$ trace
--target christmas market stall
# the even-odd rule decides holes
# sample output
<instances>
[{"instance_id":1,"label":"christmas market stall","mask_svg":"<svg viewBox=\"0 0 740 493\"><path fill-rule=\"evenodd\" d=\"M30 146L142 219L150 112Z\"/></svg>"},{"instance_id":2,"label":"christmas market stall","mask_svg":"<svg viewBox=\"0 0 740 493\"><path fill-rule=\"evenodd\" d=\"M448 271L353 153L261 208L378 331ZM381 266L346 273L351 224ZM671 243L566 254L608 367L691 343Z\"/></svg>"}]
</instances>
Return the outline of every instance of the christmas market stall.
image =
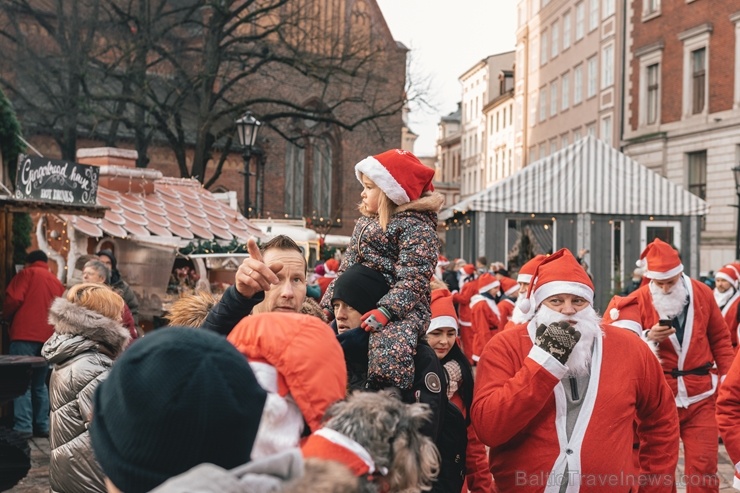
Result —
<instances>
[{"instance_id":1,"label":"christmas market stall","mask_svg":"<svg viewBox=\"0 0 740 493\"><path fill-rule=\"evenodd\" d=\"M642 250L656 237L674 245L680 251L687 274L698 278L699 238L702 218L710 207L705 201L592 136L588 136L546 158L536 161L514 174L442 211L439 217L445 221L446 256L473 259L480 255L505 262L510 273L515 273L523 263L536 254L552 252L566 246L576 255L583 252L588 271L595 281L597 308L603 309L612 295L621 291L623 279L628 279Z\"/></svg>"},{"instance_id":2,"label":"christmas market stall","mask_svg":"<svg viewBox=\"0 0 740 493\"><path fill-rule=\"evenodd\" d=\"M183 293L201 289L222 289L228 283L233 283L234 272L246 253L245 244L249 238L261 239L265 235L238 212L217 199L196 180L163 177L158 170L135 168L136 151L113 148L80 149L77 154L78 162L98 166L100 176L96 203L107 209L102 217L76 216L62 212L47 214L37 224L37 241L61 267L57 275L69 285L79 276L78 258L105 249L111 249L116 256L119 272L139 298L139 316L150 323L161 316L167 304Z\"/></svg>"}]
</instances>

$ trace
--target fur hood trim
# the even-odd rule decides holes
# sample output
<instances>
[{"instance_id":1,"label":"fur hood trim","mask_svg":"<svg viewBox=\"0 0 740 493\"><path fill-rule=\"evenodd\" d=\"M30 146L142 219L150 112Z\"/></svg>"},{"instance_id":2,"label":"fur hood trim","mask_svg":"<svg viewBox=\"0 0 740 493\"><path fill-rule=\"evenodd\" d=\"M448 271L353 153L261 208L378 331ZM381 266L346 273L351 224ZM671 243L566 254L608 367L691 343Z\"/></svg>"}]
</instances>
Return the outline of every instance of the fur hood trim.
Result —
<instances>
[{"instance_id":1,"label":"fur hood trim","mask_svg":"<svg viewBox=\"0 0 740 493\"><path fill-rule=\"evenodd\" d=\"M60 297L53 302L49 312L48 322L53 325L56 334L64 336L79 336L101 344L108 348L116 357L128 345L130 338L129 332L121 323Z\"/></svg>"},{"instance_id":2,"label":"fur hood trim","mask_svg":"<svg viewBox=\"0 0 740 493\"><path fill-rule=\"evenodd\" d=\"M439 212L444 204L445 200L445 196L439 192L433 191L425 192L420 198L397 207L396 212L404 212L408 211L421 212Z\"/></svg>"}]
</instances>

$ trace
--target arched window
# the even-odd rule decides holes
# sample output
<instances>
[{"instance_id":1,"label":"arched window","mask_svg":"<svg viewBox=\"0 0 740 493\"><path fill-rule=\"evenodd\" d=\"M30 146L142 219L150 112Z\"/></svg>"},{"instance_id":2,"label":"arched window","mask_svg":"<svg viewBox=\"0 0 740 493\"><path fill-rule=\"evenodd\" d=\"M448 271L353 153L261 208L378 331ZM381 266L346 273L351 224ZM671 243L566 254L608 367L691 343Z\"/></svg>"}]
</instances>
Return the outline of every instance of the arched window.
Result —
<instances>
[{"instance_id":1,"label":"arched window","mask_svg":"<svg viewBox=\"0 0 740 493\"><path fill-rule=\"evenodd\" d=\"M304 216L304 198L305 176L305 150L297 145L292 143L288 143L286 151L285 190L285 212L291 217L300 217Z\"/></svg>"},{"instance_id":2,"label":"arched window","mask_svg":"<svg viewBox=\"0 0 740 493\"><path fill-rule=\"evenodd\" d=\"M312 171L312 211L315 210L318 216L331 217L332 213L331 207L332 185L332 153L331 144L325 137L311 138L311 147L313 160Z\"/></svg>"}]
</instances>

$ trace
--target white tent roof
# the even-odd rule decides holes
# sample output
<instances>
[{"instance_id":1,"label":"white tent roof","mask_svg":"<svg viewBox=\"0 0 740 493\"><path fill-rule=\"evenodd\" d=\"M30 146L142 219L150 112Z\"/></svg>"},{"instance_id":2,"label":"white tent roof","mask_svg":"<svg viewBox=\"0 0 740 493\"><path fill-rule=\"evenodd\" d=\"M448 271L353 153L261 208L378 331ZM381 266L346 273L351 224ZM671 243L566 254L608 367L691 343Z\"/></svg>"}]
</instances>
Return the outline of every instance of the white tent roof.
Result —
<instances>
[{"instance_id":1,"label":"white tent roof","mask_svg":"<svg viewBox=\"0 0 740 493\"><path fill-rule=\"evenodd\" d=\"M457 211L509 212L513 213L574 214L580 213L654 216L687 216L707 214L709 207L708 203L594 137L588 136L550 156L535 162L513 175L463 200L441 212L440 219L449 219Z\"/></svg>"}]
</instances>

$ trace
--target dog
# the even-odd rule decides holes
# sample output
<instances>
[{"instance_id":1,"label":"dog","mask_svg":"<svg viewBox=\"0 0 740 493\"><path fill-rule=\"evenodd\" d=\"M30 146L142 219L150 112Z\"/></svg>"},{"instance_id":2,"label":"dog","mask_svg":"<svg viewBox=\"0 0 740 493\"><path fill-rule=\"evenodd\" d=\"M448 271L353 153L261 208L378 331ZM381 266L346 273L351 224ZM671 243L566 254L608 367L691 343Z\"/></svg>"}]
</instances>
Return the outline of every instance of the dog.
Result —
<instances>
[{"instance_id":1,"label":"dog","mask_svg":"<svg viewBox=\"0 0 740 493\"><path fill-rule=\"evenodd\" d=\"M310 436L303 447L303 456L335 460L348 466L360 479L360 492L365 493L401 492L412 493L430 490L439 470L440 456L432 440L419 431L432 413L426 404L405 404L386 391L376 392L355 391L345 399L330 406L325 413L323 427Z\"/></svg>"}]
</instances>

